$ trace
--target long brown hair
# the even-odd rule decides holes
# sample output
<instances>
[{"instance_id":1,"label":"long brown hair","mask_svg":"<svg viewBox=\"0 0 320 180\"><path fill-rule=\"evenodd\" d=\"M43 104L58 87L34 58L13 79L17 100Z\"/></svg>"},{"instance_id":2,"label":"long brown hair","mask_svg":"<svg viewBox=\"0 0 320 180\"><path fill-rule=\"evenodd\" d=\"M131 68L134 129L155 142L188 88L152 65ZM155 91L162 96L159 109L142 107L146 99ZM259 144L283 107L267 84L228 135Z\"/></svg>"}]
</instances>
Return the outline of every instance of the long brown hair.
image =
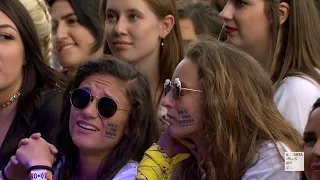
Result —
<instances>
[{"instance_id":1,"label":"long brown hair","mask_svg":"<svg viewBox=\"0 0 320 180\"><path fill-rule=\"evenodd\" d=\"M180 28L178 15L175 0L144 0L154 12L156 16L160 19L164 19L168 15L173 15L175 19L175 24L170 32L164 40L164 44L161 48L159 60L159 83L157 89L163 88L163 84L165 80L171 78L176 67L179 62L183 59L184 53L183 43ZM105 24L105 20L106 16L105 11L107 3L107 0L101 0L100 9L100 17L101 23ZM107 43L105 43L105 49L108 50L104 53L110 53ZM157 105L159 104L162 97L160 96L158 100Z\"/></svg>"},{"instance_id":2,"label":"long brown hair","mask_svg":"<svg viewBox=\"0 0 320 180\"><path fill-rule=\"evenodd\" d=\"M319 28L320 30L320 21L317 9L313 0L265 0L266 6L265 10L271 25L271 31L273 38L273 57L269 71L276 88L278 87L283 79L288 76L294 75L305 74L311 77L320 84L320 76L316 69L316 68L320 69L320 53L319 49L320 35ZM288 18L284 24L280 26L278 11L280 2L285 2L290 6Z\"/></svg>"},{"instance_id":3,"label":"long brown hair","mask_svg":"<svg viewBox=\"0 0 320 180\"><path fill-rule=\"evenodd\" d=\"M227 44L220 43L215 40L210 38L210 39L201 40L192 45L186 56L197 66L200 79L201 88L203 92L203 108L204 116L203 120L205 125L203 143L205 146L200 148L201 157L205 157L200 162L196 171L190 169L191 165L182 162L173 175L177 179L184 179L193 175L198 174L198 178L200 179L199 171L204 173L207 179L221 179L225 180L230 179L236 180L241 178L249 168L257 162L257 156L264 143L273 143L277 149L278 153L282 156L276 143L281 142L285 144L293 151L302 151L302 138L298 131L286 120L282 117L275 104L273 99L274 91L270 78L257 61L247 54ZM191 163L197 164L195 157Z\"/></svg>"},{"instance_id":4,"label":"long brown hair","mask_svg":"<svg viewBox=\"0 0 320 180\"><path fill-rule=\"evenodd\" d=\"M77 172L79 149L72 140L69 128L70 111L71 107L70 98L70 91L79 87L82 82L87 78L95 74L110 75L118 78L126 82L126 94L128 95L132 108L129 119L128 132L121 140L117 146L113 150L101 163L97 176L99 180L112 180L121 169L131 160L139 162L141 161L144 153L159 137L156 119L156 112L152 105L151 94L147 79L133 66L112 56L104 56L99 59L87 62L79 67L77 73L65 92L64 97L63 110L61 119L63 124L57 138L57 147L59 151L57 158L56 164L60 163L61 167L59 170L57 177L61 180L69 180L73 179Z\"/></svg>"},{"instance_id":5,"label":"long brown hair","mask_svg":"<svg viewBox=\"0 0 320 180\"><path fill-rule=\"evenodd\" d=\"M23 68L23 81L21 89L21 95L19 98L17 111L25 117L30 112L32 108L39 109L43 104L43 95L40 93L44 90L51 90L55 89L60 91L65 88L65 82L63 76L47 65L44 56L39 38L32 18L27 10L20 1L16 0L2 0L0 3L0 10L6 14L13 22L17 26L20 35L23 42L25 55L25 65L21 68Z\"/></svg>"}]
</instances>

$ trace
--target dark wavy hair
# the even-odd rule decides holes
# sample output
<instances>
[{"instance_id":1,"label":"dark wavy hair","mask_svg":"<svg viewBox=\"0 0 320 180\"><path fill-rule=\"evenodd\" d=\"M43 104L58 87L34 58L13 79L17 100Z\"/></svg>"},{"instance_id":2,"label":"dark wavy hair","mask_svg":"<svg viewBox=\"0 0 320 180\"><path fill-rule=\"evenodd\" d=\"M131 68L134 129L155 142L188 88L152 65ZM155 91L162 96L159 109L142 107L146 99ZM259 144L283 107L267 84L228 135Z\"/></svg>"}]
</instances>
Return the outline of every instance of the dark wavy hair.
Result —
<instances>
[{"instance_id":1,"label":"dark wavy hair","mask_svg":"<svg viewBox=\"0 0 320 180\"><path fill-rule=\"evenodd\" d=\"M83 26L87 28L95 39L95 42L91 50L91 54L96 52L103 46L104 42L104 27L100 24L99 15L99 0L67 0L70 4L74 11L79 23ZM52 5L58 0L47 0L48 4L52 7Z\"/></svg>"},{"instance_id":2,"label":"dark wavy hair","mask_svg":"<svg viewBox=\"0 0 320 180\"><path fill-rule=\"evenodd\" d=\"M87 78L93 75L101 74L105 74L113 76L127 82L127 87L126 92L129 98L132 108L129 119L129 130L127 135L125 135L117 146L101 163L100 169L98 172L98 179L105 180L111 180L129 160L141 161L145 151L150 147L153 142L157 141L159 136L158 131L156 117L156 111L153 106L150 89L147 79L133 66L112 56L105 56L97 60L88 62L80 66L74 78L68 87L64 95L64 102L62 115L63 125L61 130L58 135L58 141L57 146L59 153L56 163L63 162L58 175L59 179L68 180L73 178L77 170L78 158L78 154L79 150L72 140L69 129L69 121L71 104L69 100L71 91L76 88Z\"/></svg>"},{"instance_id":3,"label":"dark wavy hair","mask_svg":"<svg viewBox=\"0 0 320 180\"><path fill-rule=\"evenodd\" d=\"M32 19L30 15L23 5L17 0L0 0L0 10L6 14L13 22L17 27L22 40L24 46L25 58L25 63L22 68L23 68L23 81L21 89L21 94L18 101L17 113L23 114L22 116L26 117L36 109L40 108L43 104L43 91L50 89L55 89L59 91L64 89L64 79L62 75L58 73L53 69L48 66L45 62L39 38L34 24ZM31 123L31 127L33 126Z\"/></svg>"}]
</instances>

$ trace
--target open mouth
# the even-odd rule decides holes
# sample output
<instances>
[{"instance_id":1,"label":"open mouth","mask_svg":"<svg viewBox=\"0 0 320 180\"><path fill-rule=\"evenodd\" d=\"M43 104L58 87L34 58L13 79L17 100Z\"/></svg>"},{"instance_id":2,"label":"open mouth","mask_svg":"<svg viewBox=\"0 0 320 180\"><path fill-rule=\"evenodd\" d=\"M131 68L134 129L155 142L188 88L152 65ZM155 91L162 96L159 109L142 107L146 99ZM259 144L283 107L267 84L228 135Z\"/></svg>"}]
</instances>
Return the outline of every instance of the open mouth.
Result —
<instances>
[{"instance_id":1,"label":"open mouth","mask_svg":"<svg viewBox=\"0 0 320 180\"><path fill-rule=\"evenodd\" d=\"M67 46L63 46L60 51L61 52L72 48L76 45L65 45Z\"/></svg>"},{"instance_id":2,"label":"open mouth","mask_svg":"<svg viewBox=\"0 0 320 180\"><path fill-rule=\"evenodd\" d=\"M78 123L78 126L86 130L93 131L98 131L98 129L94 127L87 124L82 123Z\"/></svg>"}]
</instances>

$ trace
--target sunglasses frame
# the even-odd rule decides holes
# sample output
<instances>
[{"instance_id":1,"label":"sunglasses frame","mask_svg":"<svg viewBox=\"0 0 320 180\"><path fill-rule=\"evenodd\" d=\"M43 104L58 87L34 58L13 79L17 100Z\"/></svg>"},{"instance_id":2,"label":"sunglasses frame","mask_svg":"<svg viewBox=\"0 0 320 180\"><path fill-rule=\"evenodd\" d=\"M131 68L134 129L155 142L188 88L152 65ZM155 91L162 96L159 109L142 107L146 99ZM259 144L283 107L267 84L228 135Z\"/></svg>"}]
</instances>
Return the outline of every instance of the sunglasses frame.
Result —
<instances>
[{"instance_id":1,"label":"sunglasses frame","mask_svg":"<svg viewBox=\"0 0 320 180\"><path fill-rule=\"evenodd\" d=\"M115 112L112 116L108 117L105 117L100 114L98 106L100 101L102 98L106 98L110 99L115 102L115 103L117 107L116 111L117 110L121 110L129 112L131 111L124 109L120 108L117 101L111 97L106 96L102 97L96 96L91 94L91 92L89 90L81 88L77 88L71 91L70 92L70 102L72 106L76 109L81 110L85 109L90 105L88 104L92 103L94 97L97 98L98 102L97 100L96 107L97 111L100 117L105 118L110 118L114 116L116 112L115 110ZM73 105L72 100L72 94L77 90L83 90L89 93L90 97L90 101L87 103L86 107L82 108L78 108Z\"/></svg>"},{"instance_id":2,"label":"sunglasses frame","mask_svg":"<svg viewBox=\"0 0 320 180\"><path fill-rule=\"evenodd\" d=\"M189 91L202 93L202 91L200 90L185 88L184 89L181 85L181 82L179 78L175 78L174 82L174 86L173 87L170 79L166 79L164 85L165 95L171 91L172 91L174 92L174 88L178 88L179 90L175 96L175 93L173 93L173 97L176 102L180 97L181 90L182 91ZM170 90L166 92L166 87L167 87L170 86ZM176 96L178 97L175 97Z\"/></svg>"}]
</instances>

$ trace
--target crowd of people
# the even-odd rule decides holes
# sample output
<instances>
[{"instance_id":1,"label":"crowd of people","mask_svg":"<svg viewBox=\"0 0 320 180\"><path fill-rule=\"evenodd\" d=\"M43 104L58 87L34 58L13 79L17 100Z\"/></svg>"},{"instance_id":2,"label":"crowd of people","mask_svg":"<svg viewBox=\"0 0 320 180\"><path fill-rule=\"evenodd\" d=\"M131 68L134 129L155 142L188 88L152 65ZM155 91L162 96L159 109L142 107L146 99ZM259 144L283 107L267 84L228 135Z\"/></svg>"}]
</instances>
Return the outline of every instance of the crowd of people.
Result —
<instances>
[{"instance_id":1,"label":"crowd of people","mask_svg":"<svg viewBox=\"0 0 320 180\"><path fill-rule=\"evenodd\" d=\"M320 180L320 91L320 18L317 0L108 0L0 0L0 180L25 180L29 179L66 180L254 180ZM285 152L304 152L303 169L287 171L285 161Z\"/></svg>"}]
</instances>

